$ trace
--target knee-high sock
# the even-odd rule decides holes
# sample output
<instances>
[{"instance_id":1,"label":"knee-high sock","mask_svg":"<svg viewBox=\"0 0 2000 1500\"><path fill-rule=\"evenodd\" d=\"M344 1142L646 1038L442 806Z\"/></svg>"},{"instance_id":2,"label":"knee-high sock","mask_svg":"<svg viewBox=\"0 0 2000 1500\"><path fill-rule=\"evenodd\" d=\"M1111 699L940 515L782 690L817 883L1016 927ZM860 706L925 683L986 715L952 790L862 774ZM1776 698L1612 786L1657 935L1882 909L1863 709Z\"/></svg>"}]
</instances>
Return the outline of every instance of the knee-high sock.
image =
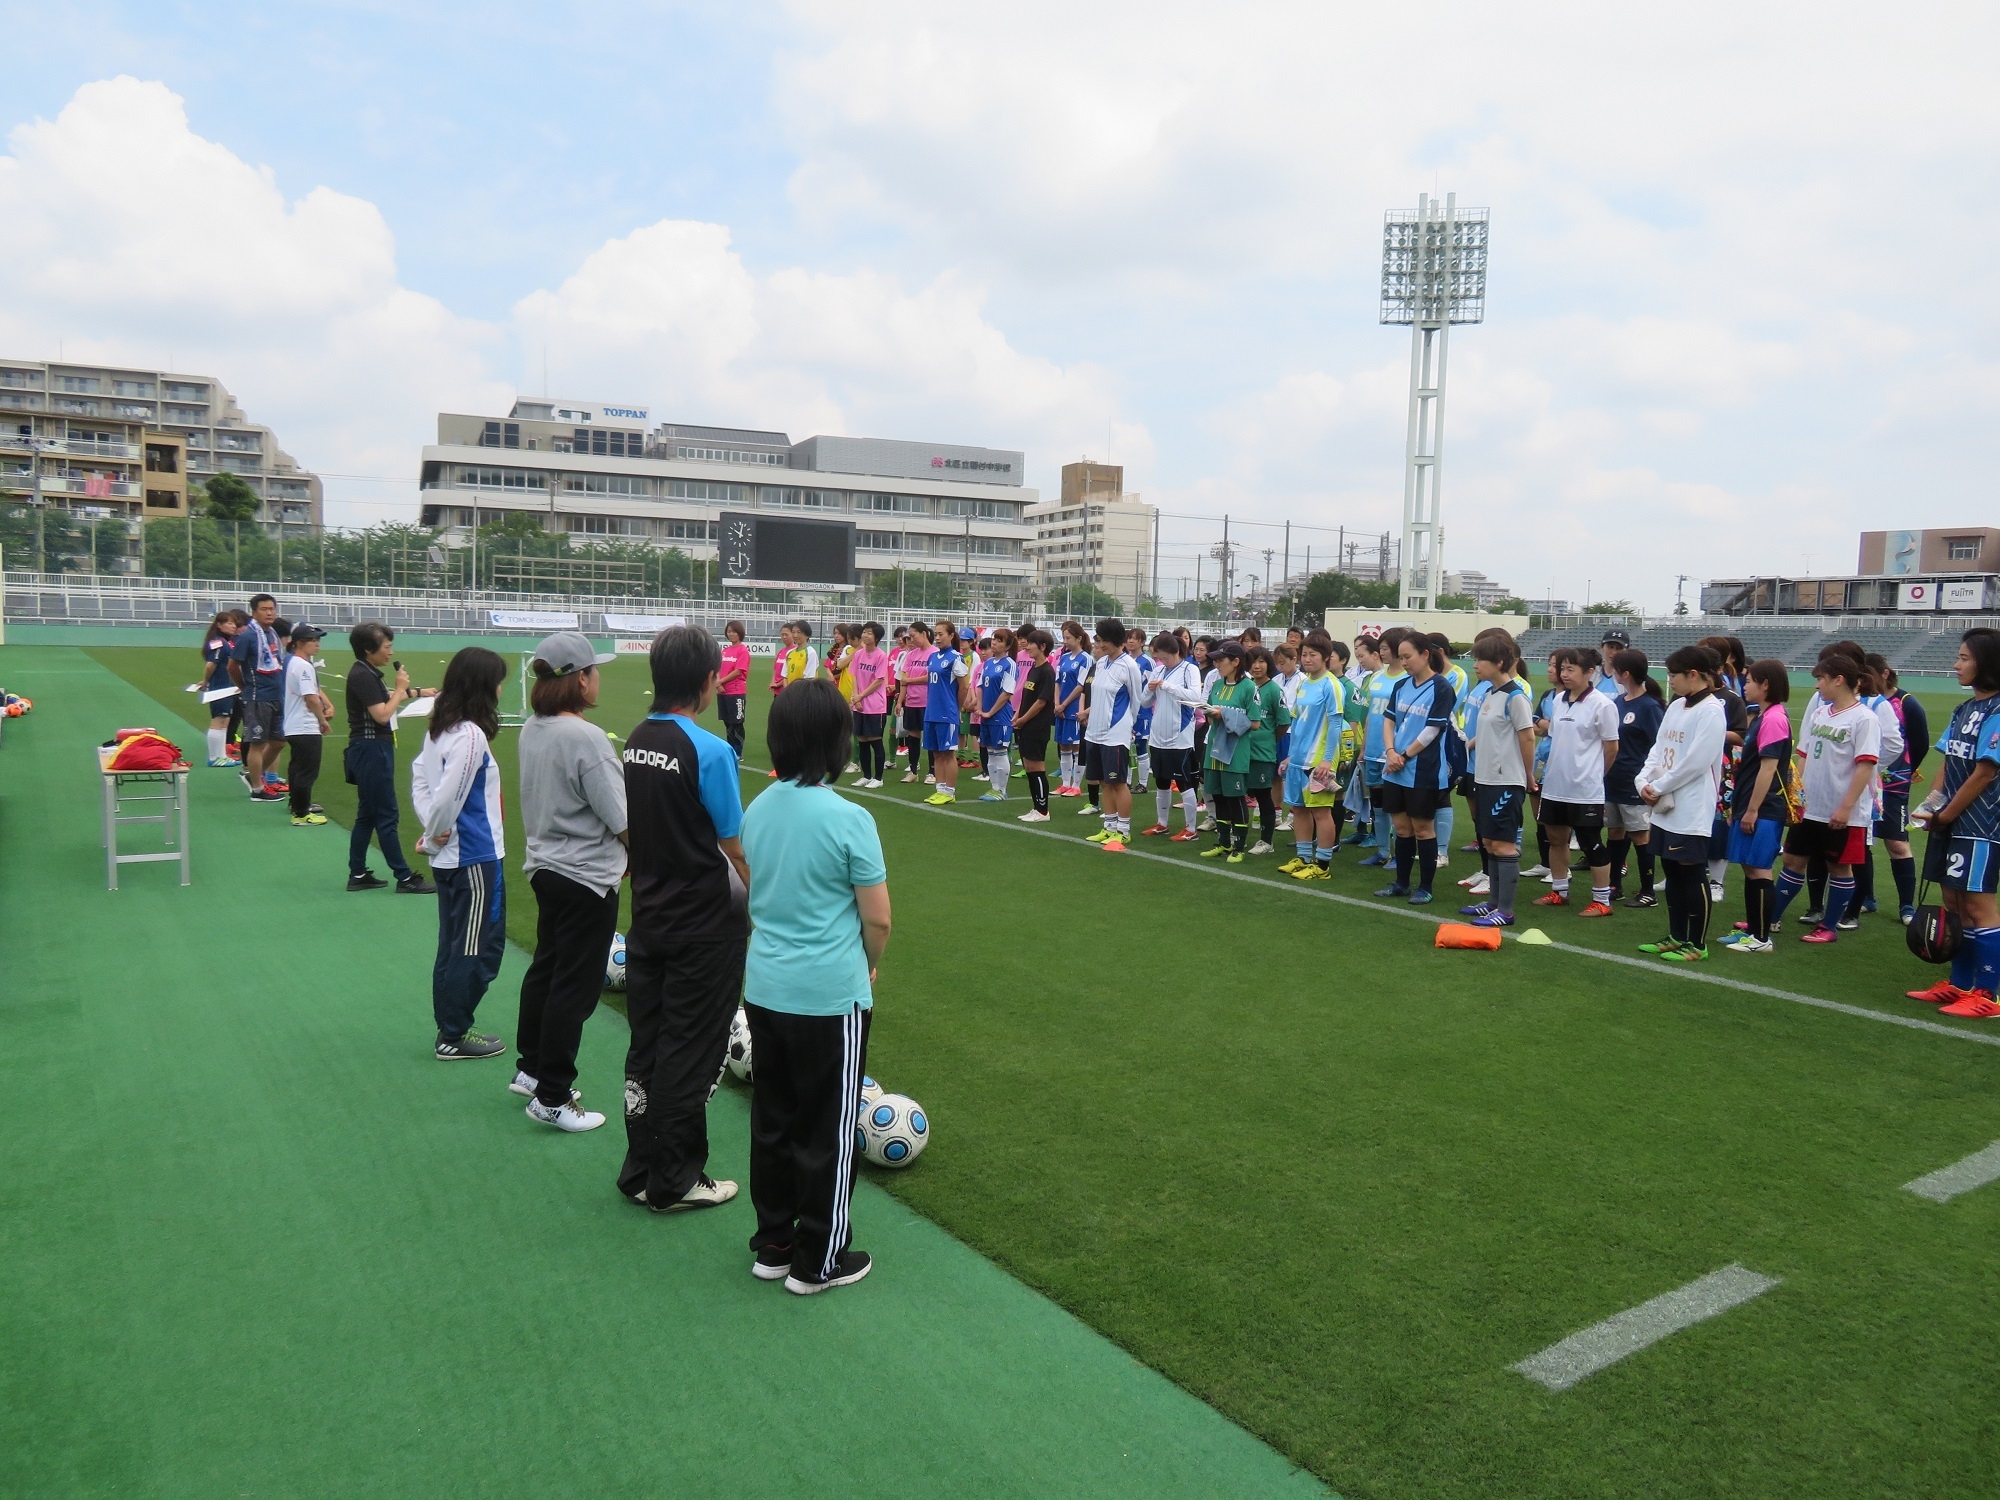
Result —
<instances>
[{"instance_id":1,"label":"knee-high sock","mask_svg":"<svg viewBox=\"0 0 2000 1500\"><path fill-rule=\"evenodd\" d=\"M1491 905L1504 914L1513 915L1520 865L1518 856L1495 856L1490 861L1490 889L1488 899Z\"/></svg>"},{"instance_id":2,"label":"knee-high sock","mask_svg":"<svg viewBox=\"0 0 2000 1500\"><path fill-rule=\"evenodd\" d=\"M1173 803L1173 793L1165 787L1156 788L1157 825L1164 827L1168 826Z\"/></svg>"},{"instance_id":3,"label":"knee-high sock","mask_svg":"<svg viewBox=\"0 0 2000 1500\"><path fill-rule=\"evenodd\" d=\"M1825 860L1818 856L1813 856L1808 863L1807 880L1809 899L1809 910L1824 910L1826 888L1828 876L1828 867Z\"/></svg>"},{"instance_id":4,"label":"knee-high sock","mask_svg":"<svg viewBox=\"0 0 2000 1500\"><path fill-rule=\"evenodd\" d=\"M1545 869L1551 868L1550 861L1551 851L1550 840L1545 826L1539 823L1536 826L1536 838L1539 865Z\"/></svg>"},{"instance_id":5,"label":"knee-high sock","mask_svg":"<svg viewBox=\"0 0 2000 1500\"><path fill-rule=\"evenodd\" d=\"M1448 857L1451 847L1451 841L1455 824L1455 805L1447 799L1436 811L1434 822L1435 837L1441 849Z\"/></svg>"},{"instance_id":6,"label":"knee-high sock","mask_svg":"<svg viewBox=\"0 0 2000 1500\"><path fill-rule=\"evenodd\" d=\"M1608 844L1611 856L1610 875L1611 887L1614 893L1621 892L1628 855L1631 846L1630 839L1619 839Z\"/></svg>"},{"instance_id":7,"label":"knee-high sock","mask_svg":"<svg viewBox=\"0 0 2000 1500\"><path fill-rule=\"evenodd\" d=\"M1091 782L1086 784L1088 799L1092 807L1101 807L1101 783Z\"/></svg>"},{"instance_id":8,"label":"knee-high sock","mask_svg":"<svg viewBox=\"0 0 2000 1500\"><path fill-rule=\"evenodd\" d=\"M1416 861L1418 842L1414 836L1394 835L1395 884L1406 888L1410 887L1412 871Z\"/></svg>"},{"instance_id":9,"label":"knee-high sock","mask_svg":"<svg viewBox=\"0 0 2000 1500\"><path fill-rule=\"evenodd\" d=\"M1437 873L1440 839L1436 836L1428 838L1419 838L1415 841L1421 889L1428 891L1432 890Z\"/></svg>"},{"instance_id":10,"label":"knee-high sock","mask_svg":"<svg viewBox=\"0 0 2000 1500\"><path fill-rule=\"evenodd\" d=\"M1856 903L1865 903L1875 900L1875 872L1873 858L1873 848L1872 844L1864 848L1863 858L1855 866L1856 891L1855 897Z\"/></svg>"},{"instance_id":11,"label":"knee-high sock","mask_svg":"<svg viewBox=\"0 0 2000 1500\"><path fill-rule=\"evenodd\" d=\"M1771 912L1771 920L1774 928L1781 922L1785 912L1791 902L1806 885L1806 875L1802 872L1796 872L1785 866L1776 873L1774 888L1774 901Z\"/></svg>"},{"instance_id":12,"label":"knee-high sock","mask_svg":"<svg viewBox=\"0 0 2000 1500\"><path fill-rule=\"evenodd\" d=\"M1750 935L1761 941L1769 940L1774 900L1774 885L1772 879L1746 877L1744 889L1746 918Z\"/></svg>"},{"instance_id":13,"label":"knee-high sock","mask_svg":"<svg viewBox=\"0 0 2000 1500\"><path fill-rule=\"evenodd\" d=\"M1972 954L1969 982L1963 987L1987 991L1988 995L2000 993L2000 927L1983 927L1963 932L1962 951L1970 950Z\"/></svg>"},{"instance_id":14,"label":"knee-high sock","mask_svg":"<svg viewBox=\"0 0 2000 1500\"><path fill-rule=\"evenodd\" d=\"M1378 850L1386 860L1394 860L1398 847L1398 837L1395 833L1392 817L1385 812L1378 814L1377 820L1378 834Z\"/></svg>"},{"instance_id":15,"label":"knee-high sock","mask_svg":"<svg viewBox=\"0 0 2000 1500\"><path fill-rule=\"evenodd\" d=\"M1899 907L1909 907L1915 905L1916 885L1916 867L1914 857L1892 857L1890 863L1896 889Z\"/></svg>"},{"instance_id":16,"label":"knee-high sock","mask_svg":"<svg viewBox=\"0 0 2000 1500\"><path fill-rule=\"evenodd\" d=\"M1033 811L1046 814L1049 808L1049 782L1047 774L1045 770L1027 772Z\"/></svg>"},{"instance_id":17,"label":"knee-high sock","mask_svg":"<svg viewBox=\"0 0 2000 1500\"><path fill-rule=\"evenodd\" d=\"M206 731L206 744L209 760L216 761L225 758L227 728L211 728Z\"/></svg>"},{"instance_id":18,"label":"knee-high sock","mask_svg":"<svg viewBox=\"0 0 2000 1500\"><path fill-rule=\"evenodd\" d=\"M1636 846L1636 857L1641 890L1649 893L1655 890L1656 881L1655 877L1656 863L1654 852L1649 843Z\"/></svg>"},{"instance_id":19,"label":"knee-high sock","mask_svg":"<svg viewBox=\"0 0 2000 1500\"><path fill-rule=\"evenodd\" d=\"M1706 877L1709 883L1720 884L1725 880L1728 862L1725 858L1707 860Z\"/></svg>"},{"instance_id":20,"label":"knee-high sock","mask_svg":"<svg viewBox=\"0 0 2000 1500\"><path fill-rule=\"evenodd\" d=\"M1193 788L1182 790L1180 795L1185 829L1193 829L1197 826L1199 819L1196 795Z\"/></svg>"},{"instance_id":21,"label":"knee-high sock","mask_svg":"<svg viewBox=\"0 0 2000 1500\"><path fill-rule=\"evenodd\" d=\"M988 780L994 794L1004 798L1011 770L1009 751L1003 747L989 750L986 759Z\"/></svg>"},{"instance_id":22,"label":"knee-high sock","mask_svg":"<svg viewBox=\"0 0 2000 1500\"><path fill-rule=\"evenodd\" d=\"M1839 922L1849 909L1854 897L1855 883L1851 875L1846 877L1832 876L1828 880L1826 904L1821 925L1828 930L1836 929Z\"/></svg>"},{"instance_id":23,"label":"knee-high sock","mask_svg":"<svg viewBox=\"0 0 2000 1500\"><path fill-rule=\"evenodd\" d=\"M1276 820L1275 804L1272 790L1264 787L1256 793L1257 799L1259 837L1261 842L1270 843L1274 840Z\"/></svg>"}]
</instances>

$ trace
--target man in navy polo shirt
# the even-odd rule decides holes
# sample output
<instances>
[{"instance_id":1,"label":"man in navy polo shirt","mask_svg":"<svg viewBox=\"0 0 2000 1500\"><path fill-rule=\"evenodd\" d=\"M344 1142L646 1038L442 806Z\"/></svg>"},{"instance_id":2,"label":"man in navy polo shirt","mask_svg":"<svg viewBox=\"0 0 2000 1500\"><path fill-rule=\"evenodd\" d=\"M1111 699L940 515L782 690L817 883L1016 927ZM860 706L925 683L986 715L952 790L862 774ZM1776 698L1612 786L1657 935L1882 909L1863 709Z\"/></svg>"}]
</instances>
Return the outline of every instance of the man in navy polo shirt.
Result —
<instances>
[{"instance_id":1,"label":"man in navy polo shirt","mask_svg":"<svg viewBox=\"0 0 2000 1500\"><path fill-rule=\"evenodd\" d=\"M239 633L231 655L230 674L241 691L243 763L243 778L254 802L285 802L287 794L267 788L264 773L273 767L283 746L282 719L286 665L280 635L275 627L277 608L274 596L259 593L249 600L251 619Z\"/></svg>"},{"instance_id":2,"label":"man in navy polo shirt","mask_svg":"<svg viewBox=\"0 0 2000 1500\"><path fill-rule=\"evenodd\" d=\"M625 1105L628 1151L617 1184L628 1199L661 1213L717 1206L737 1196L737 1184L707 1176L706 1105L725 1055L730 1024L741 998L749 929L747 913L748 871L738 837L743 814L737 760L728 743L695 722L715 699L722 652L705 629L682 625L660 632L650 651L656 710L632 731L623 754L628 818L632 913L627 941L628 1011L631 1039L626 1066Z\"/></svg>"}]
</instances>

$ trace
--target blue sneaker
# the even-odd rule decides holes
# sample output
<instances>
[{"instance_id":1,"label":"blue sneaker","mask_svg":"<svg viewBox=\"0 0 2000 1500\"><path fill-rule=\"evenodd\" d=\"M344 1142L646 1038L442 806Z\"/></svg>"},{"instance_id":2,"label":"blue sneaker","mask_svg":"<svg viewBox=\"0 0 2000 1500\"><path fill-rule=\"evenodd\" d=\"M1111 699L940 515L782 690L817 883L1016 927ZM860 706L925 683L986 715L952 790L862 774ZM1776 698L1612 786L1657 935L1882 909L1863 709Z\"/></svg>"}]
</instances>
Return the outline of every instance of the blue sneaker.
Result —
<instances>
[{"instance_id":1,"label":"blue sneaker","mask_svg":"<svg viewBox=\"0 0 2000 1500\"><path fill-rule=\"evenodd\" d=\"M1472 920L1471 926L1485 928L1510 928L1515 925L1515 918L1494 909Z\"/></svg>"},{"instance_id":2,"label":"blue sneaker","mask_svg":"<svg viewBox=\"0 0 2000 1500\"><path fill-rule=\"evenodd\" d=\"M1008 799L995 794L990 793L983 794L975 800L980 803L998 803L1006 801Z\"/></svg>"},{"instance_id":3,"label":"blue sneaker","mask_svg":"<svg viewBox=\"0 0 2000 1500\"><path fill-rule=\"evenodd\" d=\"M1490 902L1482 902L1459 908L1459 914L1468 917L1478 917L1486 915L1495 909Z\"/></svg>"},{"instance_id":4,"label":"blue sneaker","mask_svg":"<svg viewBox=\"0 0 2000 1500\"><path fill-rule=\"evenodd\" d=\"M1391 863L1378 852L1357 862L1357 868L1367 868L1386 867Z\"/></svg>"},{"instance_id":5,"label":"blue sneaker","mask_svg":"<svg viewBox=\"0 0 2000 1500\"><path fill-rule=\"evenodd\" d=\"M1408 897L1411 893L1408 887L1393 883L1373 892L1374 896L1381 898Z\"/></svg>"},{"instance_id":6,"label":"blue sneaker","mask_svg":"<svg viewBox=\"0 0 2000 1500\"><path fill-rule=\"evenodd\" d=\"M1409 904L1416 905L1430 904L1435 898L1433 891L1418 889L1409 894L1407 898Z\"/></svg>"}]
</instances>

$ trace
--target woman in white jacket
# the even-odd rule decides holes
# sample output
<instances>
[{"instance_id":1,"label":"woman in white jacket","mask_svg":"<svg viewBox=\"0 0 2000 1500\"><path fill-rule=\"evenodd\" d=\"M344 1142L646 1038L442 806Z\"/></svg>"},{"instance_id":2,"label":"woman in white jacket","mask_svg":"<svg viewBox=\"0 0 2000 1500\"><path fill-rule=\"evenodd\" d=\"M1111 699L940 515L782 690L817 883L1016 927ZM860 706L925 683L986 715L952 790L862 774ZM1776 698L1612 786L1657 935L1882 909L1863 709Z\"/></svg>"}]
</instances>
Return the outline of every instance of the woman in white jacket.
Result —
<instances>
[{"instance_id":1,"label":"woman in white jacket","mask_svg":"<svg viewBox=\"0 0 2000 1500\"><path fill-rule=\"evenodd\" d=\"M1723 666L1718 655L1705 646L1687 646L1673 652L1666 661L1670 691L1674 694L1649 755L1635 780L1640 799L1650 808L1651 840L1662 863L1670 927L1668 938L1641 945L1640 950L1674 962L1704 961L1709 957L1706 942L1712 902L1706 876L1710 832L1722 778L1727 730L1725 707L1714 692Z\"/></svg>"}]
</instances>

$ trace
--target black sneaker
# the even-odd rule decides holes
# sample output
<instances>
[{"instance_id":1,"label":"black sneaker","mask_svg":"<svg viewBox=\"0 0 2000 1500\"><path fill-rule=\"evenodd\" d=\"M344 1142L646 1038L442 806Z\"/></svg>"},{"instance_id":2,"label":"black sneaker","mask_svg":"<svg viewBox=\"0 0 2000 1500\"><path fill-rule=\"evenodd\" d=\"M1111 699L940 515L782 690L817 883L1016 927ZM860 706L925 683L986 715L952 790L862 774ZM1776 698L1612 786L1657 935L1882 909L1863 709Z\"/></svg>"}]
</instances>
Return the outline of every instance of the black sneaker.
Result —
<instances>
[{"instance_id":1,"label":"black sneaker","mask_svg":"<svg viewBox=\"0 0 2000 1500\"><path fill-rule=\"evenodd\" d=\"M1851 931L1858 930L1859 924L1857 916L1852 914L1844 914L1836 925L1839 931Z\"/></svg>"},{"instance_id":2,"label":"black sneaker","mask_svg":"<svg viewBox=\"0 0 2000 1500\"><path fill-rule=\"evenodd\" d=\"M436 893L437 886L421 876L414 873L395 882L395 891L399 894L424 895Z\"/></svg>"},{"instance_id":3,"label":"black sneaker","mask_svg":"<svg viewBox=\"0 0 2000 1500\"><path fill-rule=\"evenodd\" d=\"M266 790L251 792L249 800L255 803L272 803L289 802L288 793Z\"/></svg>"},{"instance_id":4,"label":"black sneaker","mask_svg":"<svg viewBox=\"0 0 2000 1500\"><path fill-rule=\"evenodd\" d=\"M440 1035L435 1046L436 1060L474 1060L498 1056L508 1050L506 1044L496 1037L469 1030L462 1036L454 1040L449 1040Z\"/></svg>"},{"instance_id":5,"label":"black sneaker","mask_svg":"<svg viewBox=\"0 0 2000 1500\"><path fill-rule=\"evenodd\" d=\"M1818 926L1823 925L1824 911L1820 908L1812 908L1796 919L1802 924L1809 926Z\"/></svg>"},{"instance_id":6,"label":"black sneaker","mask_svg":"<svg viewBox=\"0 0 2000 1500\"><path fill-rule=\"evenodd\" d=\"M1641 891L1623 900L1620 904L1628 908L1638 909L1655 907L1659 904L1656 894L1651 891Z\"/></svg>"},{"instance_id":7,"label":"black sneaker","mask_svg":"<svg viewBox=\"0 0 2000 1500\"><path fill-rule=\"evenodd\" d=\"M752 1273L758 1280L769 1281L785 1279L789 1273L792 1257L792 1246L766 1246L759 1249L753 1262Z\"/></svg>"},{"instance_id":8,"label":"black sneaker","mask_svg":"<svg viewBox=\"0 0 2000 1500\"><path fill-rule=\"evenodd\" d=\"M360 874L350 876L345 889L350 892L376 890L386 888L389 883L369 871L365 871Z\"/></svg>"},{"instance_id":9,"label":"black sneaker","mask_svg":"<svg viewBox=\"0 0 2000 1500\"><path fill-rule=\"evenodd\" d=\"M787 1275L785 1282L786 1290L798 1295L812 1295L828 1289L849 1285L867 1276L872 1267L871 1259L866 1253L850 1250L841 1253L836 1260L834 1274L828 1277Z\"/></svg>"}]
</instances>

